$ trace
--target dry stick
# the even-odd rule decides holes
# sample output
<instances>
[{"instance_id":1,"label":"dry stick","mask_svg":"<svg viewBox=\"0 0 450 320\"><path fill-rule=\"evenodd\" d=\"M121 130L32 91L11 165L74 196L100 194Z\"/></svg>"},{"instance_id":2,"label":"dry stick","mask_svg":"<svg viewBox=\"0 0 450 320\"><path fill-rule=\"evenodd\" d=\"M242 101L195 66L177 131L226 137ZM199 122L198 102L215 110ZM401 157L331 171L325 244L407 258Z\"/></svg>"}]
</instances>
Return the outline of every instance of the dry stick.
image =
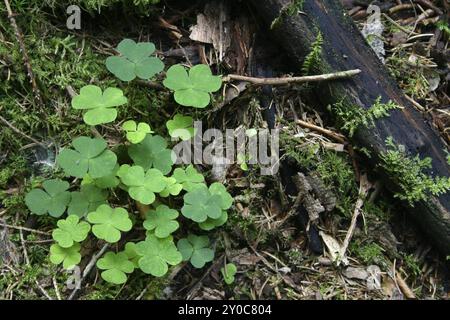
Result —
<instances>
[{"instance_id":1,"label":"dry stick","mask_svg":"<svg viewBox=\"0 0 450 320\"><path fill-rule=\"evenodd\" d=\"M345 137L342 135L338 133L332 131L301 120L296 120L296 123L304 127L318 132L324 134L324 135L337 141L340 143L345 144L346 142Z\"/></svg>"},{"instance_id":2,"label":"dry stick","mask_svg":"<svg viewBox=\"0 0 450 320\"><path fill-rule=\"evenodd\" d=\"M295 83L318 82L348 78L356 75L362 72L360 69L353 69L355 70L342 71L334 73L323 74L319 75L296 77L274 78L264 78L250 77L239 75L232 74L227 76L223 77L223 82L228 82L232 80L246 81L258 85L283 85Z\"/></svg>"},{"instance_id":3,"label":"dry stick","mask_svg":"<svg viewBox=\"0 0 450 320\"><path fill-rule=\"evenodd\" d=\"M81 284L85 279L92 269L97 261L109 247L109 243L106 243L101 249L98 253L93 256L92 257L88 264L83 271L82 277L79 281L80 285L77 285L68 298L68 300L72 300L77 292L81 286Z\"/></svg>"},{"instance_id":4,"label":"dry stick","mask_svg":"<svg viewBox=\"0 0 450 320\"><path fill-rule=\"evenodd\" d=\"M396 281L400 289L403 293L408 299L416 299L416 295L414 293L409 287L406 282L401 276L398 271L397 273L396 271Z\"/></svg>"},{"instance_id":5,"label":"dry stick","mask_svg":"<svg viewBox=\"0 0 450 320\"><path fill-rule=\"evenodd\" d=\"M414 1L417 2L423 5L428 7L433 10L439 15L442 15L443 13L443 11L432 3L431 1L427 0L418 0Z\"/></svg>"},{"instance_id":6,"label":"dry stick","mask_svg":"<svg viewBox=\"0 0 450 320\"><path fill-rule=\"evenodd\" d=\"M29 136L18 129L9 122L4 118L1 115L0 117L0 121L2 122L10 128L15 132L20 135L27 139L28 139L38 145L45 147L43 143Z\"/></svg>"},{"instance_id":7,"label":"dry stick","mask_svg":"<svg viewBox=\"0 0 450 320\"><path fill-rule=\"evenodd\" d=\"M45 235L50 235L50 233L49 232L45 232L37 230L24 227L12 225L1 223L0 222L0 226L3 227L10 228L18 230L26 231L35 233Z\"/></svg>"},{"instance_id":8,"label":"dry stick","mask_svg":"<svg viewBox=\"0 0 450 320\"><path fill-rule=\"evenodd\" d=\"M340 263L345 257L346 252L351 239L353 235L357 220L361 212L361 209L367 196L368 192L372 185L368 180L366 175L362 174L360 177L360 183L358 199L356 203L350 226L347 232L346 236L342 245L339 253L339 257L337 261L337 265L341 264Z\"/></svg>"},{"instance_id":9,"label":"dry stick","mask_svg":"<svg viewBox=\"0 0 450 320\"><path fill-rule=\"evenodd\" d=\"M61 297L58 286L56 279L56 277L54 276L52 277L53 287L54 285L56 295L58 300L62 300Z\"/></svg>"},{"instance_id":10,"label":"dry stick","mask_svg":"<svg viewBox=\"0 0 450 320\"><path fill-rule=\"evenodd\" d=\"M17 24L10 6L9 0L4 0L5 5L8 13L8 17L13 28L21 51L23 55L23 59L26 67L28 76L32 85L32 89L38 102L41 108L43 107L43 103L41 94L36 82L36 79L33 72L28 54L25 46L23 37L19 27Z\"/></svg>"}]
</instances>

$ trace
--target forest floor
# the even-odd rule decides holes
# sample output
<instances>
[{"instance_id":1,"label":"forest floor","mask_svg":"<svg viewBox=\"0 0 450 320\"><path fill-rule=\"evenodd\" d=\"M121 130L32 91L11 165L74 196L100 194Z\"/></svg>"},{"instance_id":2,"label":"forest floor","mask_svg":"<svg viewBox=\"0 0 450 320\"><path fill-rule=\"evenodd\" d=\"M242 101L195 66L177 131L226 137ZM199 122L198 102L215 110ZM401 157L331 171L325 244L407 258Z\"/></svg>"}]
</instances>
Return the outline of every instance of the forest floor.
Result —
<instances>
[{"instance_id":1,"label":"forest floor","mask_svg":"<svg viewBox=\"0 0 450 320\"><path fill-rule=\"evenodd\" d=\"M233 165L227 169L223 180L234 200L226 225L210 237L215 239L216 255L213 262L199 271L186 264L173 268L165 278L155 278L137 272L122 286L111 285L102 280L94 267L75 298L83 299L400 299L416 297L422 299L447 299L450 293L450 280L446 258L439 255L408 216L403 204L384 189L375 172L370 172L369 178L375 187L363 205L363 219L359 219L347 252L348 265L335 266L329 248L333 242L342 243L346 235L358 197L361 172L366 171L365 165L339 141L301 123L324 128L341 137L327 113L310 106L303 97L308 85L283 87L274 91L274 100L277 106L277 126L281 128L280 149L285 157L305 169L305 174L316 175L335 202L335 209L320 215L317 226L323 238L323 253L317 254L310 249L307 236L297 216L290 211L296 199L286 195L282 187L280 175L262 176L258 167ZM134 104L119 109L118 119L134 119L150 123L154 131L164 131L164 117L176 114L177 108L168 92L136 81L125 87L105 69L105 59L123 38L154 42L166 65L178 62L190 64L209 63L217 74L243 73L248 65L248 56L242 53L251 47L251 36L245 50L229 50L218 64L219 53L213 46L191 41L189 28L197 23L197 14L204 11L204 1L189 1L189 5L162 2L154 5L149 0L135 1L136 5L124 5L121 1L75 0L83 9L82 30L67 30L65 5L52 0L36 1L9 0L22 34L43 103L37 102L24 65L24 59L3 3L0 7L0 199L0 299L65 299L73 292L65 284L71 274L50 263L48 256L56 220L50 217L31 215L24 203L25 193L55 174L55 153L75 136L91 134L91 128L82 122L80 113L70 108L70 89L78 90L88 82L121 87ZM440 20L449 7L428 7L425 0L399 5L397 1L382 1L380 19L384 29L381 35L385 64L414 104L441 133L444 140L450 143L450 119L448 42L450 30L447 22ZM209 112L194 110L189 114L209 127L234 128L243 125L247 128L266 127L260 104L261 89L251 87L230 103L221 106L219 93ZM374 12L367 13L367 6L343 0L349 13L363 30ZM220 270L227 262L233 262L238 270L234 284L226 285L221 277ZM101 126L100 133L113 144L123 138L117 125ZM85 267L102 245L92 241L80 266ZM256 18L248 12L249 25L257 25ZM242 0L239 11L250 12ZM206 174L212 169L207 166L198 166Z\"/></svg>"}]
</instances>

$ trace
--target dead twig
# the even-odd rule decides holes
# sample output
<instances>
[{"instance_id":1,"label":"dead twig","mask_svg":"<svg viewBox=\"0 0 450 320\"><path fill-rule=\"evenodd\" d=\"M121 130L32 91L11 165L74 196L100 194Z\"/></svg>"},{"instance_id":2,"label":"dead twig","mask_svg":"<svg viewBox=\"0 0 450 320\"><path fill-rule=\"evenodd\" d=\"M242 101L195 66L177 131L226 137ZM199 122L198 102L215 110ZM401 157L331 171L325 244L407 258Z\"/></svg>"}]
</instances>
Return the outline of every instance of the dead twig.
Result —
<instances>
[{"instance_id":1,"label":"dead twig","mask_svg":"<svg viewBox=\"0 0 450 320\"><path fill-rule=\"evenodd\" d=\"M295 121L297 122L296 123L303 127L307 128L320 133L342 144L346 144L347 141L343 135L324 128L322 127L317 126L308 122L299 119Z\"/></svg>"},{"instance_id":2,"label":"dead twig","mask_svg":"<svg viewBox=\"0 0 450 320\"><path fill-rule=\"evenodd\" d=\"M21 131L1 116L0 117L0 121L4 123L6 125L12 130L18 134L40 146L45 147L45 145L37 140L30 136L29 136Z\"/></svg>"},{"instance_id":3,"label":"dead twig","mask_svg":"<svg viewBox=\"0 0 450 320\"><path fill-rule=\"evenodd\" d=\"M357 219L362 211L362 207L367 196L368 192L373 185L368 181L366 174L362 174L360 177L360 183L358 200L356 202L355 207L350 226L348 230L345 238L340 250L338 258L336 262L338 266L345 257L347 249L353 235L356 225Z\"/></svg>"},{"instance_id":4,"label":"dead twig","mask_svg":"<svg viewBox=\"0 0 450 320\"><path fill-rule=\"evenodd\" d=\"M0 227L4 227L18 230L31 232L44 235L49 235L52 233L46 232L45 232L37 230L24 227L12 225L1 223L0 222Z\"/></svg>"},{"instance_id":5,"label":"dead twig","mask_svg":"<svg viewBox=\"0 0 450 320\"><path fill-rule=\"evenodd\" d=\"M91 259L88 264L83 271L82 278L78 281L80 281L80 285L78 285L74 288L72 292L68 298L68 300L72 300L75 296L75 295L79 290L81 286L81 283L84 281L88 274L89 274L99 258L101 257L108 248L110 244L106 243L97 254L93 255Z\"/></svg>"},{"instance_id":6,"label":"dead twig","mask_svg":"<svg viewBox=\"0 0 450 320\"><path fill-rule=\"evenodd\" d=\"M223 77L223 82L229 82L233 80L244 81L249 82L256 85L284 85L294 83L298 83L317 82L333 80L349 78L358 74L362 71L358 69L353 69L355 70L342 71L334 73L323 74L319 75L307 76L296 77L274 78L265 78L251 77L239 75L231 74Z\"/></svg>"},{"instance_id":7,"label":"dead twig","mask_svg":"<svg viewBox=\"0 0 450 320\"><path fill-rule=\"evenodd\" d=\"M34 94L38 103L41 108L44 106L41 94L36 82L36 79L34 74L32 68L26 47L24 41L22 33L19 27L16 22L15 18L10 5L9 0L4 0L5 5L8 13L8 17L17 39L21 51L23 55L23 59L27 70L27 74L30 79L31 86Z\"/></svg>"}]
</instances>

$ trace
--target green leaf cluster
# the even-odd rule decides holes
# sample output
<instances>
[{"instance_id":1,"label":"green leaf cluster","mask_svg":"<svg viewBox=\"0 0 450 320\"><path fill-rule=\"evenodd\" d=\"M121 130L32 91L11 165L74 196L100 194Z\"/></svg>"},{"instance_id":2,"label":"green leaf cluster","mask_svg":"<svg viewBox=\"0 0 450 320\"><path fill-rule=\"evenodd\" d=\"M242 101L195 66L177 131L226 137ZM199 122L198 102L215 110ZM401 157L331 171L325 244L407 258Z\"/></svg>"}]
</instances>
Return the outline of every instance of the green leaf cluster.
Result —
<instances>
[{"instance_id":1,"label":"green leaf cluster","mask_svg":"<svg viewBox=\"0 0 450 320\"><path fill-rule=\"evenodd\" d=\"M115 168L117 160L117 156L111 151L107 149L107 144L105 140L98 138L91 138L83 136L74 139L73 144L74 149L63 148L56 159L57 162L67 175L79 178L83 178L87 173L92 178L100 178L109 175Z\"/></svg>"},{"instance_id":2,"label":"green leaf cluster","mask_svg":"<svg viewBox=\"0 0 450 320\"><path fill-rule=\"evenodd\" d=\"M164 86L173 91L175 100L179 105L198 108L204 108L210 104L210 94L219 90L222 84L222 80L220 76L213 76L209 66L201 64L193 67L188 70L183 66L178 64L171 67L167 70L166 78L163 82Z\"/></svg>"},{"instance_id":3,"label":"green leaf cluster","mask_svg":"<svg viewBox=\"0 0 450 320\"><path fill-rule=\"evenodd\" d=\"M107 69L122 81L131 81L137 77L146 80L151 78L162 71L164 69L164 65L160 59L151 56L155 51L155 45L150 42L143 42L137 43L133 40L129 39L124 39L118 45L117 50L120 54L120 56L112 56L107 58L106 63Z\"/></svg>"},{"instance_id":4,"label":"green leaf cluster","mask_svg":"<svg viewBox=\"0 0 450 320\"><path fill-rule=\"evenodd\" d=\"M225 223L228 217L227 210L231 207L233 199L221 183L213 183L208 187L202 174L192 166L174 168L173 153L164 137L154 134L149 123L129 120L120 125L128 141L116 148L118 156L108 148L108 144L96 130L96 138L85 136L75 137L70 146L62 148L56 158L57 165L67 177L72 177L73 189L69 183L60 179L52 179L44 181L41 188L35 188L26 195L25 202L32 213L60 218L51 236L55 242L50 248L50 262L61 265L69 270L81 262L82 244L97 239L114 245L115 250L104 254L96 263L103 280L118 285L126 283L128 276L136 269L157 277L163 277L171 267L188 260L197 269L214 259L214 251L211 247L208 236L198 236L190 233L190 228L211 230ZM220 89L222 82L221 76L213 76L208 65L198 65L188 69L180 65L169 67L163 84L174 93L175 101L182 105L203 108L210 104L212 94ZM130 81L136 78L149 79L163 70L164 64L157 58L152 56L156 47L151 43L138 43L126 38L117 46L118 56L109 57L106 62L107 68L122 81ZM115 121L118 114L117 107L127 104L128 100L121 89L109 87L104 90L95 85L85 85L72 100L72 107L77 110L84 110L83 119L86 124L94 126ZM170 137L185 140L191 139L195 134L192 116L176 115L165 123ZM142 232L142 228L133 228L134 222L141 222L146 235L144 241L121 243L123 233L131 231ZM142 213L142 208L147 208L144 217L136 215L137 209ZM197 223L180 224L187 221L184 216ZM66 211L68 216L60 219ZM113 200L113 206L108 203Z\"/></svg>"},{"instance_id":5,"label":"green leaf cluster","mask_svg":"<svg viewBox=\"0 0 450 320\"><path fill-rule=\"evenodd\" d=\"M196 268L203 268L205 264L213 260L214 258L214 250L209 247L209 238L206 236L197 236L190 233L187 238L180 239L177 244L178 249L182 255L184 261L189 261Z\"/></svg>"},{"instance_id":6,"label":"green leaf cluster","mask_svg":"<svg viewBox=\"0 0 450 320\"><path fill-rule=\"evenodd\" d=\"M107 88L103 93L100 87L93 85L88 85L81 88L80 93L72 99L72 106L74 109L89 110L83 114L83 118L85 123L92 126L108 123L114 121L117 116L117 112L116 107L127 103L127 99L123 94L122 90L115 88Z\"/></svg>"}]
</instances>

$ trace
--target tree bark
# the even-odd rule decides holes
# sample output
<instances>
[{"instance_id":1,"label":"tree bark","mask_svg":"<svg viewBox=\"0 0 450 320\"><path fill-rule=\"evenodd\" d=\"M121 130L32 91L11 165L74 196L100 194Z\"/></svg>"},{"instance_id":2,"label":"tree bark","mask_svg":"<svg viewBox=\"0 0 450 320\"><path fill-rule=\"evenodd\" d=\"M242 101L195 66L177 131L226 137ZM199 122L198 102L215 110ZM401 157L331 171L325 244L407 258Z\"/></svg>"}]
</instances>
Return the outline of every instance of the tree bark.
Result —
<instances>
[{"instance_id":1,"label":"tree bark","mask_svg":"<svg viewBox=\"0 0 450 320\"><path fill-rule=\"evenodd\" d=\"M447 148L440 136L406 98L396 83L368 45L356 26L337 0L305 0L302 9L303 13L293 15L279 14L292 2L289 0L251 0L255 9L269 28L274 20L279 17L279 21L270 31L273 38L290 57L293 65L301 66L320 30L323 38L321 71L329 73L343 70L360 69L361 73L349 79L322 83L316 87L317 99L324 106L341 101L345 97L347 102L365 108L371 107L379 96L384 104L390 100L404 108L391 111L390 116L377 120L375 127L359 129L353 138L353 143L368 149L372 155L371 161L374 166L379 160L378 155L386 150L385 140L389 137L393 138L395 143L404 145L410 155L418 155L432 158L433 169L427 172L434 176L449 176L449 168L445 152ZM432 196L426 201L420 201L413 207L405 205L407 211L418 223L440 251L445 255L450 255L450 193L437 197ZM391 190L397 190L392 186Z\"/></svg>"}]
</instances>

